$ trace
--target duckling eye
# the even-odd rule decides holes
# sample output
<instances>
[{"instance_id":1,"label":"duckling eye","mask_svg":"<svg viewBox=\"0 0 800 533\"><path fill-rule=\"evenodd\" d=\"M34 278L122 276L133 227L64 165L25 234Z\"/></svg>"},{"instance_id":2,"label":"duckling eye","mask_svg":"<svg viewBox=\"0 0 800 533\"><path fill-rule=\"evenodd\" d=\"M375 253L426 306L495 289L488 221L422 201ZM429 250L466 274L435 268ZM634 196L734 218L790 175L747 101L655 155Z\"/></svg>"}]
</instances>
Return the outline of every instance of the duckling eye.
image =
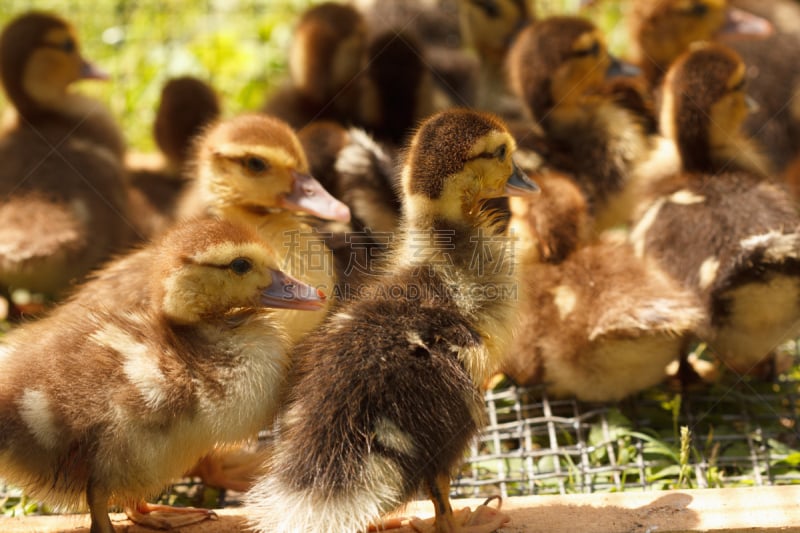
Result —
<instances>
[{"instance_id":1,"label":"duckling eye","mask_svg":"<svg viewBox=\"0 0 800 533\"><path fill-rule=\"evenodd\" d=\"M586 49L576 50L572 53L573 57L581 58L591 56L597 56L600 51L600 45L598 41L595 41L591 47Z\"/></svg>"},{"instance_id":2,"label":"duckling eye","mask_svg":"<svg viewBox=\"0 0 800 533\"><path fill-rule=\"evenodd\" d=\"M471 0L474 5L481 9L491 18L496 18L500 15L498 7L494 0Z\"/></svg>"},{"instance_id":3,"label":"duckling eye","mask_svg":"<svg viewBox=\"0 0 800 533\"><path fill-rule=\"evenodd\" d=\"M75 41L71 38L67 38L60 46L61 50L67 53L73 53L76 49L76 45Z\"/></svg>"},{"instance_id":4,"label":"duckling eye","mask_svg":"<svg viewBox=\"0 0 800 533\"><path fill-rule=\"evenodd\" d=\"M495 150L494 154L493 154L495 158L499 159L500 161L504 161L506 157L507 153L507 145L503 144Z\"/></svg>"},{"instance_id":5,"label":"duckling eye","mask_svg":"<svg viewBox=\"0 0 800 533\"><path fill-rule=\"evenodd\" d=\"M690 7L681 12L684 14L697 17L701 17L707 14L709 9L708 5L704 3L695 3Z\"/></svg>"},{"instance_id":6,"label":"duckling eye","mask_svg":"<svg viewBox=\"0 0 800 533\"><path fill-rule=\"evenodd\" d=\"M259 157L248 157L243 160L244 166L250 171L256 174L261 174L269 169L269 164L263 159Z\"/></svg>"},{"instance_id":7,"label":"duckling eye","mask_svg":"<svg viewBox=\"0 0 800 533\"><path fill-rule=\"evenodd\" d=\"M235 259L229 264L229 268L238 275L243 275L247 273L252 270L253 266L250 260L241 257Z\"/></svg>"}]
</instances>

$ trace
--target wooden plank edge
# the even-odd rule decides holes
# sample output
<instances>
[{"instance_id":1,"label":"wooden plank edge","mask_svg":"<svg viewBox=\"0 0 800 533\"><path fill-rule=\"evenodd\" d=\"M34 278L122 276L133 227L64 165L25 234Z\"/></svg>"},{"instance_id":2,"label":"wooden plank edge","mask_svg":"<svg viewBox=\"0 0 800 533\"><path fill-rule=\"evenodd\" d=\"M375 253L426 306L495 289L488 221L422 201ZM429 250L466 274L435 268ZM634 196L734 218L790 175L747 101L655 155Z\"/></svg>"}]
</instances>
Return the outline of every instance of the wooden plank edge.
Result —
<instances>
[{"instance_id":1,"label":"wooden plank edge","mask_svg":"<svg viewBox=\"0 0 800 533\"><path fill-rule=\"evenodd\" d=\"M557 496L531 496L507 498L502 505L512 521L500 531L504 533L673 533L696 532L731 533L754 532L800 532L800 486L635 492ZM89 515L67 515L0 518L0 530L4 533L88 533ZM243 508L226 508L218 511L219 519L180 528L180 533L234 533L247 531L247 510ZM112 514L117 533L152 533L153 530L134 525L121 514ZM409 504L402 512L407 516L430 517L433 511L430 502L420 501ZM481 504L483 500L469 499L453 500L454 508L473 507Z\"/></svg>"}]
</instances>

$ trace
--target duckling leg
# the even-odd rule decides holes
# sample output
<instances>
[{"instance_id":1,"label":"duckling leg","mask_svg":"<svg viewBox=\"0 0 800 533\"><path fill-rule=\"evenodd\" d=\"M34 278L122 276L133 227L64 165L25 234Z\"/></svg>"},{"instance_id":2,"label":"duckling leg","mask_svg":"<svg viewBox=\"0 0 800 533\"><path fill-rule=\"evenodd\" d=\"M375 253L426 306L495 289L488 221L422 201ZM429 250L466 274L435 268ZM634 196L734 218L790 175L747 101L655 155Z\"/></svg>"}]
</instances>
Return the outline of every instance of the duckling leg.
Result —
<instances>
[{"instance_id":1,"label":"duckling leg","mask_svg":"<svg viewBox=\"0 0 800 533\"><path fill-rule=\"evenodd\" d=\"M206 485L239 492L245 492L251 488L256 478L262 470L265 463L266 453L248 448L243 447L233 450L220 450L212 452L202 458L189 473L190 476L196 476L201 478L202 482Z\"/></svg>"},{"instance_id":2,"label":"duckling leg","mask_svg":"<svg viewBox=\"0 0 800 533\"><path fill-rule=\"evenodd\" d=\"M91 520L90 533L114 533L114 529L108 514L108 509L109 495L106 491L102 491L95 486L91 479L90 479L87 485L86 496Z\"/></svg>"},{"instance_id":3,"label":"duckling leg","mask_svg":"<svg viewBox=\"0 0 800 533\"><path fill-rule=\"evenodd\" d=\"M508 522L511 518L486 504L480 506L473 512L467 507L454 513L451 506L449 497L450 479L448 474L440 475L433 482L429 482L428 486L435 509L435 517L431 520L412 520L410 524L413 529L420 533L492 533Z\"/></svg>"},{"instance_id":4,"label":"duckling leg","mask_svg":"<svg viewBox=\"0 0 800 533\"><path fill-rule=\"evenodd\" d=\"M134 507L126 507L125 511L129 519L137 524L155 529L168 530L199 522L208 519L217 520L217 515L212 510L190 507L174 507L166 505L152 504L142 501Z\"/></svg>"}]
</instances>

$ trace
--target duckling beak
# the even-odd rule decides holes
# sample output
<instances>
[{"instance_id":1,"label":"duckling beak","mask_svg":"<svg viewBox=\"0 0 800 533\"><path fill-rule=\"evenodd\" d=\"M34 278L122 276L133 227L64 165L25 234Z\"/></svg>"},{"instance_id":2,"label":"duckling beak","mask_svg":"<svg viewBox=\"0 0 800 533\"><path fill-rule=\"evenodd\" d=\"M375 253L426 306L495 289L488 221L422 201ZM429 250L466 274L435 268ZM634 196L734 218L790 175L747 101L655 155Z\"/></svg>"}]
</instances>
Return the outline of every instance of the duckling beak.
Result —
<instances>
[{"instance_id":1,"label":"duckling beak","mask_svg":"<svg viewBox=\"0 0 800 533\"><path fill-rule=\"evenodd\" d=\"M768 20L740 9L732 7L728 7L724 24L719 31L720 34L724 34L729 36L765 38L769 36L773 33L774 29L773 25Z\"/></svg>"},{"instance_id":2,"label":"duckling beak","mask_svg":"<svg viewBox=\"0 0 800 533\"><path fill-rule=\"evenodd\" d=\"M349 222L351 216L349 207L329 194L318 181L310 175L291 170L294 181L292 191L281 199L281 207L286 209L305 212L324 219L342 222Z\"/></svg>"},{"instance_id":3,"label":"duckling beak","mask_svg":"<svg viewBox=\"0 0 800 533\"><path fill-rule=\"evenodd\" d=\"M270 270L272 277L272 284L260 292L260 303L266 307L282 309L307 310L312 311L321 309L326 301L326 296L322 291L298 280L278 270Z\"/></svg>"},{"instance_id":4,"label":"duckling beak","mask_svg":"<svg viewBox=\"0 0 800 533\"><path fill-rule=\"evenodd\" d=\"M606 71L605 77L608 79L619 77L635 77L641 75L642 72L640 68L632 64L621 60L613 55L609 55L610 63Z\"/></svg>"},{"instance_id":5,"label":"duckling beak","mask_svg":"<svg viewBox=\"0 0 800 533\"><path fill-rule=\"evenodd\" d=\"M513 171L506 184L504 192L506 196L524 196L540 192L540 189L536 183L524 172L518 167L516 163L513 163Z\"/></svg>"},{"instance_id":6,"label":"duckling beak","mask_svg":"<svg viewBox=\"0 0 800 533\"><path fill-rule=\"evenodd\" d=\"M88 79L105 80L109 79L109 75L103 70L98 67L92 63L84 59L81 64L80 77L82 79Z\"/></svg>"}]
</instances>

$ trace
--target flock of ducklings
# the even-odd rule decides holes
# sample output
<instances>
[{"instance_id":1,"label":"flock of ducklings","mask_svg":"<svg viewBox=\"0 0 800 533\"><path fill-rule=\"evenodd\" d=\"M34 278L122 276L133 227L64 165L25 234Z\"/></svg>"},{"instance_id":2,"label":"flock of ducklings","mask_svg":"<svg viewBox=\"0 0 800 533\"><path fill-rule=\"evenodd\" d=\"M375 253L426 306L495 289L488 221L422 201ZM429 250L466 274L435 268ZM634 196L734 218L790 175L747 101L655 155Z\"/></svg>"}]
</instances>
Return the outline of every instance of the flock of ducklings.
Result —
<instances>
[{"instance_id":1,"label":"flock of ducklings","mask_svg":"<svg viewBox=\"0 0 800 533\"><path fill-rule=\"evenodd\" d=\"M693 344L706 342L721 368L743 373L775 372L774 347L800 333L800 218L797 203L800 134L789 101L796 89L790 67L766 60L765 48L796 46L793 35L722 0L639 0L629 9L633 66L609 55L603 33L588 19L564 15L539 20L526 0L459 0L459 23L442 19L443 5L396 1L318 4L299 18L289 59L290 77L259 111L224 119L214 89L191 77L166 84L154 129L161 155L153 160L129 156L114 118L100 103L71 91L74 81L105 75L82 56L74 27L55 14L21 13L0 34L0 73L12 116L0 137L0 284L13 309L16 289L45 294L56 303L43 316L18 324L0 346L0 477L64 509L89 506L92 533L113 533L108 506L121 505L134 521L162 529L212 517L211 510L154 506L144 500L189 471L244 492L253 529L268 532L360 532L371 526L421 531L487 533L507 524L508 516L488 505L453 513L449 499L450 474L483 422L482 390L495 374L587 401L616 401L663 381L672 362L683 380L704 370L688 357ZM223 472L227 446L245 441L277 421L277 439L234 479ZM384 519L423 488L436 507L431 521ZM771 106L768 123L747 131L750 87ZM753 69L741 58L762 58Z\"/></svg>"}]
</instances>

